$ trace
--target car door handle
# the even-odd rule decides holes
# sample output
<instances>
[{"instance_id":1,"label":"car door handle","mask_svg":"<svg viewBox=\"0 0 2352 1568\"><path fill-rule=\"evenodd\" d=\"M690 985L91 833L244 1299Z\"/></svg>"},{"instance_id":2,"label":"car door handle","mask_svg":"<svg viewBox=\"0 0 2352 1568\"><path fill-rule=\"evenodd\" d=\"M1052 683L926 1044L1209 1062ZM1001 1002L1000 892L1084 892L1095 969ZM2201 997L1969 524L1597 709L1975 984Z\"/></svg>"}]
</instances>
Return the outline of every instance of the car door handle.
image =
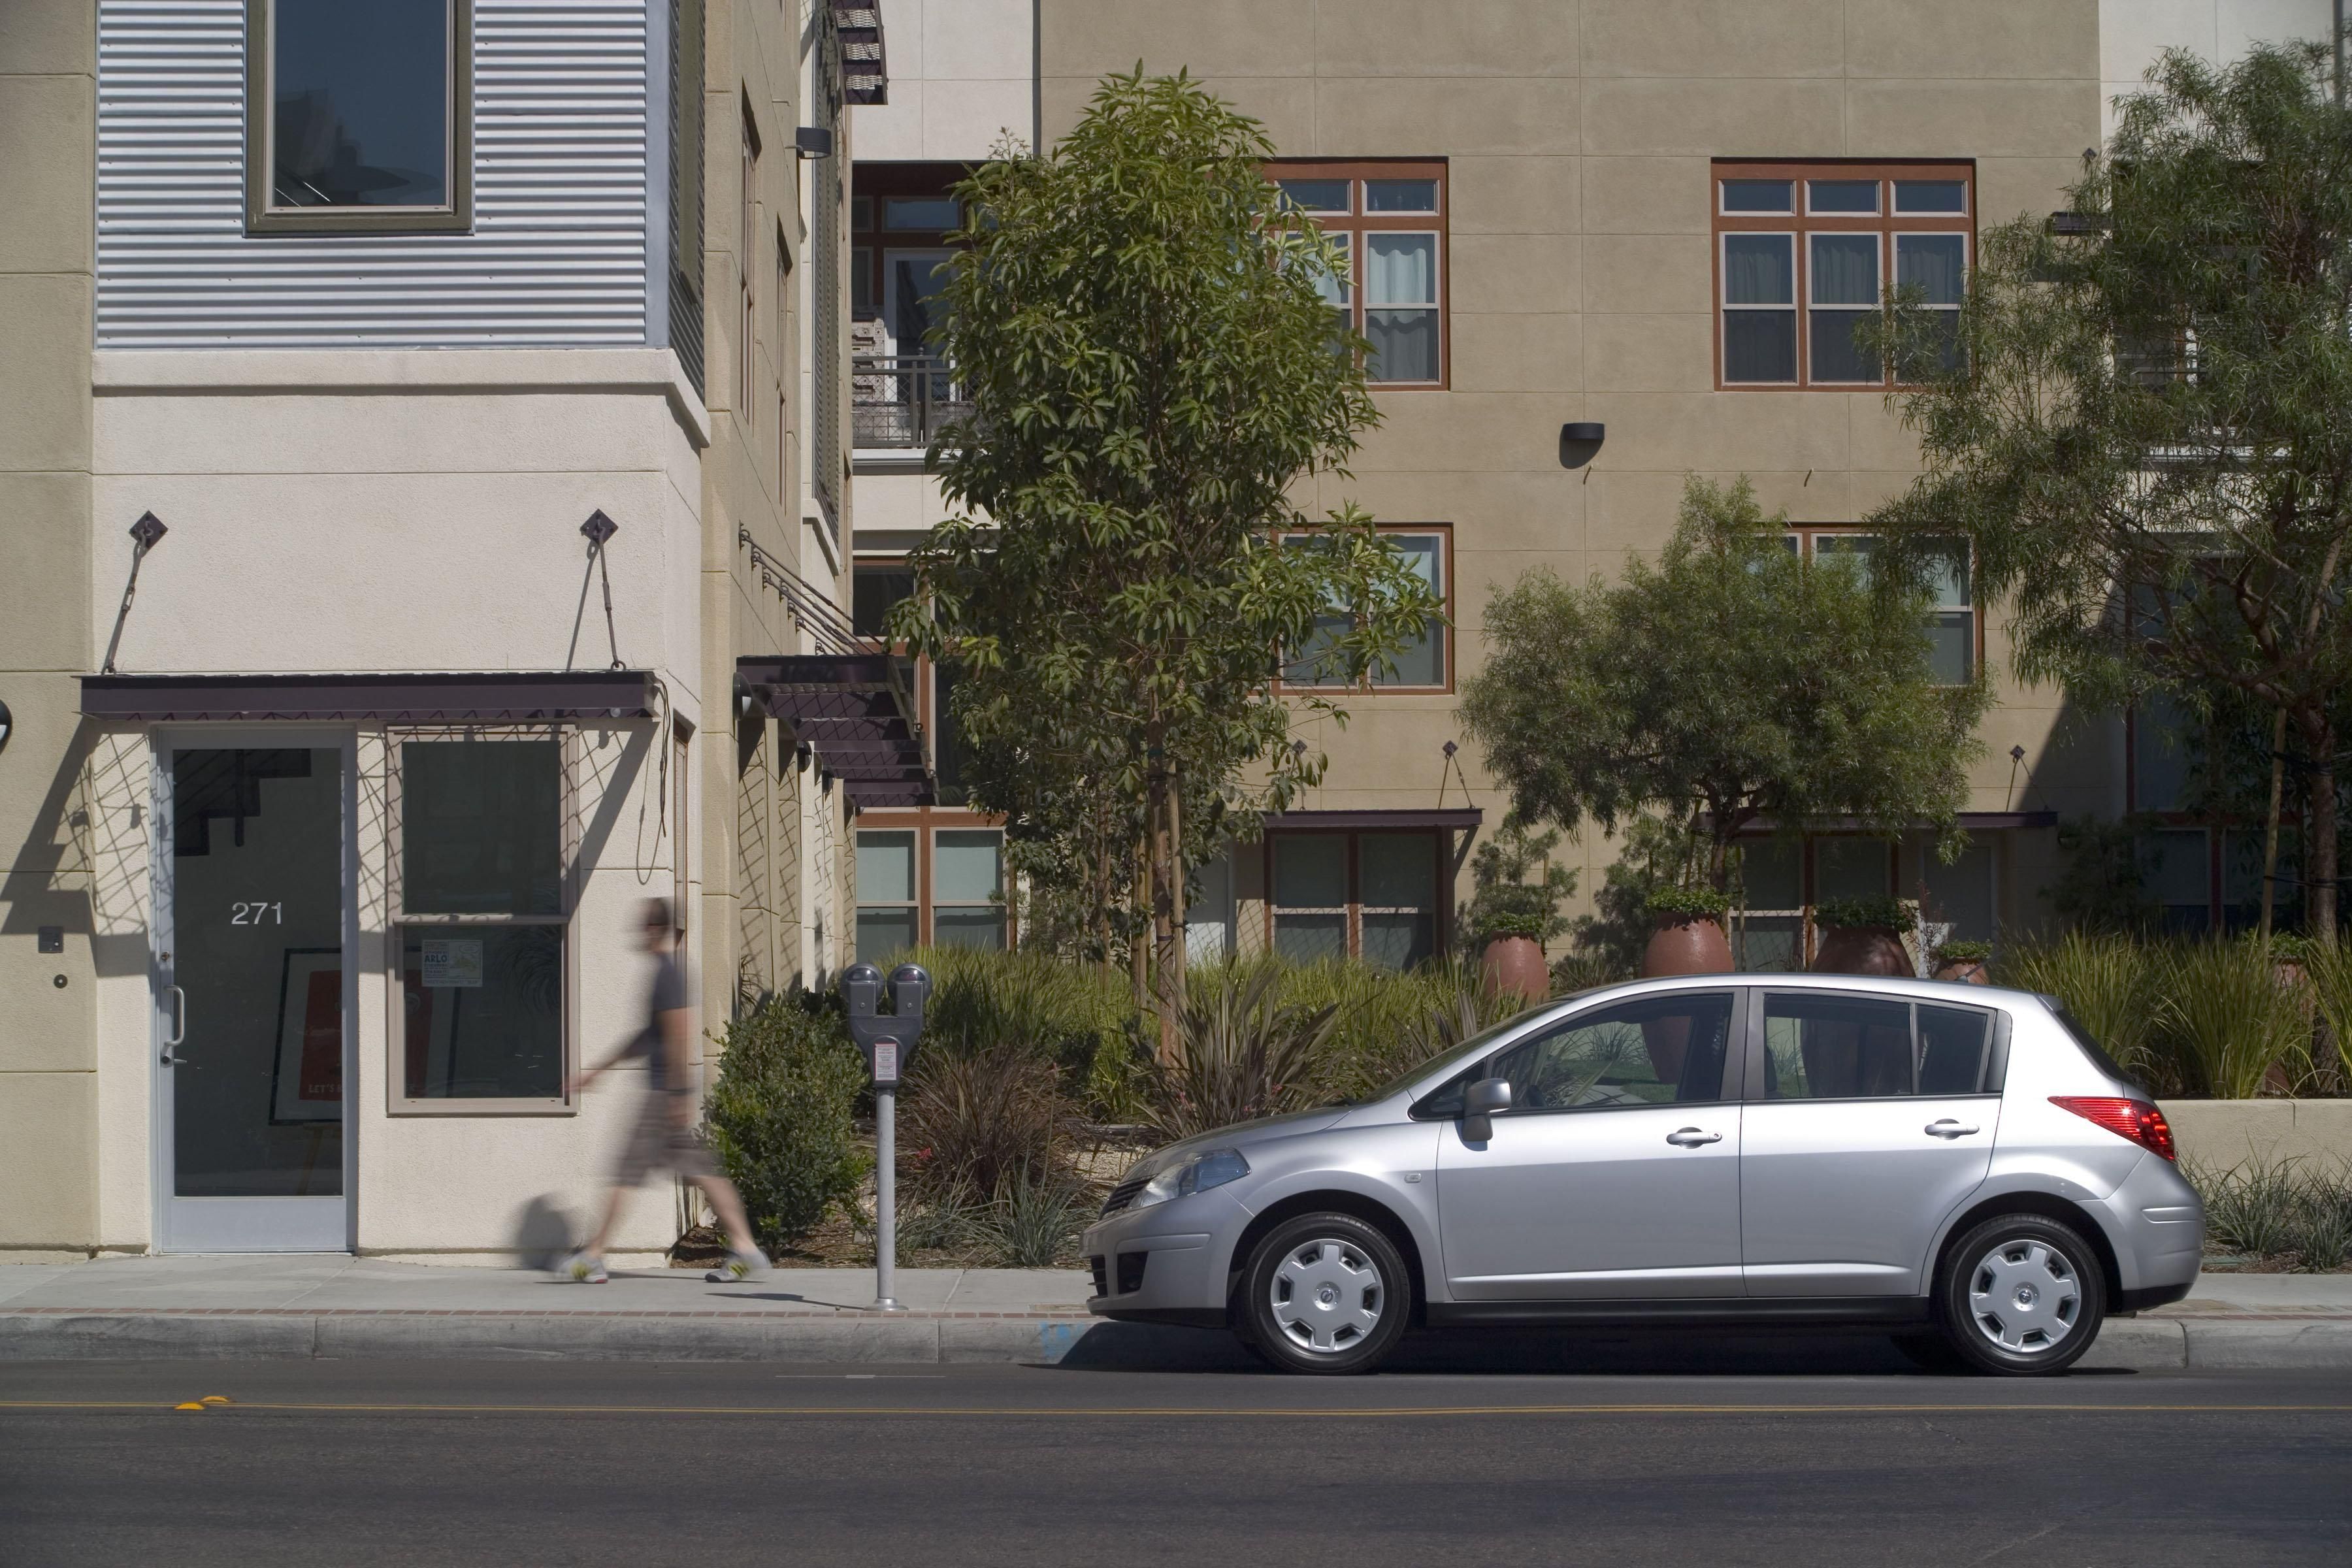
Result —
<instances>
[{"instance_id":1,"label":"car door handle","mask_svg":"<svg viewBox=\"0 0 2352 1568\"><path fill-rule=\"evenodd\" d=\"M1723 1135L1718 1132L1703 1131L1696 1127L1685 1127L1667 1135L1666 1141L1671 1144L1685 1148L1696 1147L1720 1142Z\"/></svg>"},{"instance_id":2,"label":"car door handle","mask_svg":"<svg viewBox=\"0 0 2352 1568\"><path fill-rule=\"evenodd\" d=\"M1953 1119L1946 1118L1927 1125L1924 1131L1929 1135L1948 1140L1976 1134L1980 1129L1975 1125L1962 1125Z\"/></svg>"}]
</instances>

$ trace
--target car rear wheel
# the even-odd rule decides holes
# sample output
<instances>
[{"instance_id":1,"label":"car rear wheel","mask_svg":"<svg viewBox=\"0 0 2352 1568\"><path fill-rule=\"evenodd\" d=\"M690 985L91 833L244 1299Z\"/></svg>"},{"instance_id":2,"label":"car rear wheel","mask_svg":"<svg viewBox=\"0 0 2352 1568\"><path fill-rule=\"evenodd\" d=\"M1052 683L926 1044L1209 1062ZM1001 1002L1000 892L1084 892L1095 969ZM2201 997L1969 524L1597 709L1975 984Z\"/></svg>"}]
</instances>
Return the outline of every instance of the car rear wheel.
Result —
<instances>
[{"instance_id":1,"label":"car rear wheel","mask_svg":"<svg viewBox=\"0 0 2352 1568\"><path fill-rule=\"evenodd\" d=\"M1368 1372L1390 1353L1405 1328L1412 1308L1410 1277L1397 1247L1377 1228L1350 1215L1309 1214L1281 1223L1257 1244L1244 1269L1238 1325L1247 1343L1277 1369L1306 1373L1340 1374Z\"/></svg>"},{"instance_id":2,"label":"car rear wheel","mask_svg":"<svg viewBox=\"0 0 2352 1568\"><path fill-rule=\"evenodd\" d=\"M2105 1313L2105 1281L2097 1256L2078 1231L2037 1214L1997 1216L1972 1228L1948 1253L1939 1282L1937 1306L1952 1346L1968 1363L1980 1371L2007 1375L2042 1375L2063 1371L2082 1357L2097 1336Z\"/></svg>"}]
</instances>

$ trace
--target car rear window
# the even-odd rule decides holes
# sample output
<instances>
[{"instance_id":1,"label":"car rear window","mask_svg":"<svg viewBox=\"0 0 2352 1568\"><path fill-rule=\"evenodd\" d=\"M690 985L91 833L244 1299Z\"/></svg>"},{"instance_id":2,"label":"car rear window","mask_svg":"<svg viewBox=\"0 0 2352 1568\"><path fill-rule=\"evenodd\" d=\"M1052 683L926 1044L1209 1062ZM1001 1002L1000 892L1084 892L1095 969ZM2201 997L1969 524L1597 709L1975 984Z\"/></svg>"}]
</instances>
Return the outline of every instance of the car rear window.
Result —
<instances>
[{"instance_id":1,"label":"car rear window","mask_svg":"<svg viewBox=\"0 0 2352 1568\"><path fill-rule=\"evenodd\" d=\"M2120 1082L2146 1093L2147 1088L2137 1076L2129 1072L2112 1057L2093 1033L2055 997L2044 996L2043 1000L2054 1016L2073 1039L2102 1070Z\"/></svg>"}]
</instances>

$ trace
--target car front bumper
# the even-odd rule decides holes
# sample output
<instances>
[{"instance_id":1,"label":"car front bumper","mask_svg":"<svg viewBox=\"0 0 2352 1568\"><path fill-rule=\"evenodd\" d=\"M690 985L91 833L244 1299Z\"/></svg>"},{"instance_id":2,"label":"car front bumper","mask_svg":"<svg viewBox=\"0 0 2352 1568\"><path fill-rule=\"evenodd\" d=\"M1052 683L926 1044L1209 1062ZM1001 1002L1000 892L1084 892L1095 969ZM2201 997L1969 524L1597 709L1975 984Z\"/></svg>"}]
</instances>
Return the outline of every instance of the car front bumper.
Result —
<instances>
[{"instance_id":1,"label":"car front bumper","mask_svg":"<svg viewBox=\"0 0 2352 1568\"><path fill-rule=\"evenodd\" d=\"M1101 1220L1085 1233L1081 1246L1097 1284L1087 1303L1089 1311L1112 1320L1167 1322L1221 1327L1226 1323L1229 1259L1252 1214L1228 1190L1221 1188L1139 1210L1129 1210Z\"/></svg>"}]
</instances>

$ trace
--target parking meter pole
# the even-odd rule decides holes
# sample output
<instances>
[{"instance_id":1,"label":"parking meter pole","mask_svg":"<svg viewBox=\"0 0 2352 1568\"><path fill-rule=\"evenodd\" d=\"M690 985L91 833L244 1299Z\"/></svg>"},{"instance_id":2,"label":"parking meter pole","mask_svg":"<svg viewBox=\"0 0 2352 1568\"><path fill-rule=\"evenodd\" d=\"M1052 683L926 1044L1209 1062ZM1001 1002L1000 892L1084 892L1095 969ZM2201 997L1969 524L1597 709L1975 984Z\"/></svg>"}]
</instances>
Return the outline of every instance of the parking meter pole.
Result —
<instances>
[{"instance_id":1,"label":"parking meter pole","mask_svg":"<svg viewBox=\"0 0 2352 1568\"><path fill-rule=\"evenodd\" d=\"M929 974L917 964L901 964L887 979L892 1011L885 1016L877 1008L886 982L878 968L862 962L843 972L842 985L849 1034L865 1057L875 1096L877 1157L876 1252L877 1310L901 1310L895 1295L896 1203L895 1138L896 1089L911 1063L922 1030L925 1009L932 984Z\"/></svg>"},{"instance_id":2,"label":"parking meter pole","mask_svg":"<svg viewBox=\"0 0 2352 1568\"><path fill-rule=\"evenodd\" d=\"M877 1122L877 1294L875 1309L888 1311L903 1310L895 1297L896 1199L895 1188L895 1086L877 1084L875 1089Z\"/></svg>"}]
</instances>

